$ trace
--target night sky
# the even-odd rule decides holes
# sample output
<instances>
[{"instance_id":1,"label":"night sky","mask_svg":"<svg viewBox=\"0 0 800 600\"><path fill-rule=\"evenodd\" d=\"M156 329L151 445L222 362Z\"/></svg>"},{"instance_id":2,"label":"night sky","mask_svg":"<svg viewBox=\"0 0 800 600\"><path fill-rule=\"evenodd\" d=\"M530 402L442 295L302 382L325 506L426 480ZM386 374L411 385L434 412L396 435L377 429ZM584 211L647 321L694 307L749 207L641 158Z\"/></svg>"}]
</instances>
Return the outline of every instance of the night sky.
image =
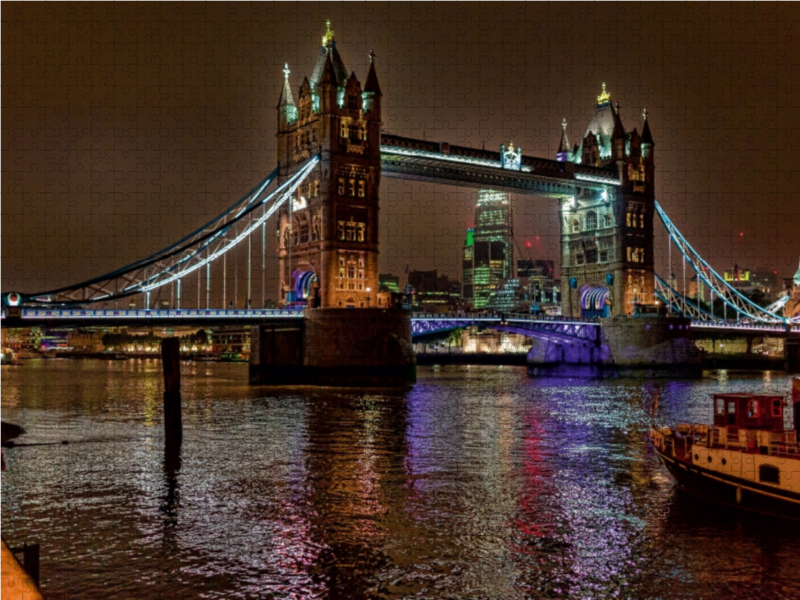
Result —
<instances>
[{"instance_id":1,"label":"night sky","mask_svg":"<svg viewBox=\"0 0 800 600\"><path fill-rule=\"evenodd\" d=\"M2 291L33 292L89 278L142 257L177 240L243 195L275 167L275 120L284 62L288 62L295 95L304 75L310 76L328 18L346 66L364 82L372 48L384 97L383 119L385 132L492 149L511 140L526 153L554 159L565 116L571 143L576 143L588 125L603 81L620 108L625 128L641 127L643 107L647 107L656 147L656 197L689 240L719 271L737 264L794 274L800 253L800 82L800 8L792 3L635 4L477 3L285 3L2 3ZM404 267L438 270L456 278L465 228L472 226L476 190L384 179L381 190L381 270L401 274ZM513 196L517 241L534 241L531 257L559 258L556 201L530 196ZM267 297L275 298L274 229L269 227ZM657 226L657 271L667 274L665 236ZM254 276L254 298L260 299L260 270ZM253 254L261 256L260 237Z\"/></svg>"}]
</instances>

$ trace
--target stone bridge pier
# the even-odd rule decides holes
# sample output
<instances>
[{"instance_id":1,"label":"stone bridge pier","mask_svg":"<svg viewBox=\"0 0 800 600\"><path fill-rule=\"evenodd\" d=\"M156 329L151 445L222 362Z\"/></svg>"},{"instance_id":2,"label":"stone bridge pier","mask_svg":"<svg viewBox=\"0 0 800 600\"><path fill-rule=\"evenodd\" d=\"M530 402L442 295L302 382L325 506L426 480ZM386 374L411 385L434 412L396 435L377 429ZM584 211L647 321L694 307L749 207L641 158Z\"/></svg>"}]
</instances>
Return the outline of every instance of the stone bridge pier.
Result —
<instances>
[{"instance_id":1,"label":"stone bridge pier","mask_svg":"<svg viewBox=\"0 0 800 600\"><path fill-rule=\"evenodd\" d=\"M349 309L323 308L307 310L304 318L289 324L269 323L253 326L251 334L250 383L258 385L292 385L362 387L403 387L416 382L416 359L411 346L410 312L399 309Z\"/></svg>"},{"instance_id":2,"label":"stone bridge pier","mask_svg":"<svg viewBox=\"0 0 800 600\"><path fill-rule=\"evenodd\" d=\"M659 378L676 377L700 377L702 373L702 355L690 337L690 319L664 317L634 318L617 317L603 320L595 342L587 341L564 342L536 338L528 355L528 374L535 377L567 377L596 378L619 377Z\"/></svg>"}]
</instances>

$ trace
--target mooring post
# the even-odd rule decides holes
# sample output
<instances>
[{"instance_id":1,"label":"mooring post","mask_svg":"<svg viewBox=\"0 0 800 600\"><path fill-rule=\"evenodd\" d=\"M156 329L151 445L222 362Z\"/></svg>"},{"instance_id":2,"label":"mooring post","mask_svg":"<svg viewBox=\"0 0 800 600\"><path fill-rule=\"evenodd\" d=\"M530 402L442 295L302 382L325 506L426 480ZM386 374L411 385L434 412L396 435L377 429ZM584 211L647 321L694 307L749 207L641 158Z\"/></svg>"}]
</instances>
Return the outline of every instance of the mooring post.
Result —
<instances>
[{"instance_id":1,"label":"mooring post","mask_svg":"<svg viewBox=\"0 0 800 600\"><path fill-rule=\"evenodd\" d=\"M25 570L37 586L39 586L40 560L40 545L36 544L28 545L26 542L23 547L23 563Z\"/></svg>"},{"instance_id":2,"label":"mooring post","mask_svg":"<svg viewBox=\"0 0 800 600\"><path fill-rule=\"evenodd\" d=\"M180 446L182 439L182 427L180 381L180 341L177 337L164 338L161 343L163 372L165 385L164 394L164 412L165 446L170 447Z\"/></svg>"}]
</instances>

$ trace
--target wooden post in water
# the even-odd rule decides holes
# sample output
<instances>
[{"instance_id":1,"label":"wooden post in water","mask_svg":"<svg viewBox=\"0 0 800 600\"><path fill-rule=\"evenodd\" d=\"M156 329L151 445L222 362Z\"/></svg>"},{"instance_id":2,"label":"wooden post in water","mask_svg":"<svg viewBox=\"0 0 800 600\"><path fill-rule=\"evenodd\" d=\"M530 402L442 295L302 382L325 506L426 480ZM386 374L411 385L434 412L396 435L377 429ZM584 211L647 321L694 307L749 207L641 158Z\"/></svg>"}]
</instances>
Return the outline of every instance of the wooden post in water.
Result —
<instances>
[{"instance_id":1,"label":"wooden post in water","mask_svg":"<svg viewBox=\"0 0 800 600\"><path fill-rule=\"evenodd\" d=\"M166 447L179 447L182 441L182 427L180 381L180 340L176 337L162 339L161 345L162 361L165 387L164 392L164 415L165 443Z\"/></svg>"}]
</instances>

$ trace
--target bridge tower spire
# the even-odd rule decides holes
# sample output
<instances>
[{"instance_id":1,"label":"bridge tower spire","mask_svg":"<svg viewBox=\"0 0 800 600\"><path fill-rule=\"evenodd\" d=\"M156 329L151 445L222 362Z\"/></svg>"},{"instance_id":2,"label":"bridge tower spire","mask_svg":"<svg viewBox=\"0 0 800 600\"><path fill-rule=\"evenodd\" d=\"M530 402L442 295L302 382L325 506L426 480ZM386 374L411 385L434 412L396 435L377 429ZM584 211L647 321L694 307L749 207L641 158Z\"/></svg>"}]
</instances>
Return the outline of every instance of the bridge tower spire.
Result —
<instances>
[{"instance_id":1,"label":"bridge tower spire","mask_svg":"<svg viewBox=\"0 0 800 600\"><path fill-rule=\"evenodd\" d=\"M279 110L278 144L279 184L301 169L311 157L318 155L322 158L307 182L302 184L289 206L281 210L279 219L278 251L280 264L279 301L285 304L298 304L310 307L375 307L377 303L378 275L378 198L380 181L381 93L375 68L374 53L370 57L370 69L363 89L355 72L348 73L336 44L329 21L311 78L305 79L299 91L296 121L284 124Z\"/></svg>"}]
</instances>

